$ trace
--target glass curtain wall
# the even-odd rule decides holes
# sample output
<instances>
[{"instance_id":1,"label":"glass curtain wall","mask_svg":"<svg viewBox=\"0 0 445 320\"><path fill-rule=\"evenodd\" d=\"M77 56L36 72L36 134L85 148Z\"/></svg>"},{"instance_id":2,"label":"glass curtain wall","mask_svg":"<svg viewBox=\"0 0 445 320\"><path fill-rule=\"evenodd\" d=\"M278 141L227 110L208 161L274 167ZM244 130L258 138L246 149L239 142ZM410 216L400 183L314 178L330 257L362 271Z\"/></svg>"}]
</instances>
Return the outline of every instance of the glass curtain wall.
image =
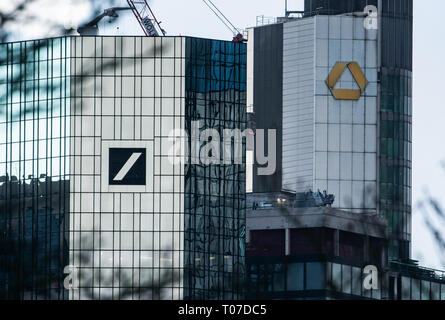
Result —
<instances>
[{"instance_id":1,"label":"glass curtain wall","mask_svg":"<svg viewBox=\"0 0 445 320\"><path fill-rule=\"evenodd\" d=\"M330 14L334 15L343 13L352 12L358 12L363 11L366 6L371 5L377 6L379 0L305 0L305 15ZM393 0L383 0L384 2L388 1L390 2Z\"/></svg>"},{"instance_id":2,"label":"glass curtain wall","mask_svg":"<svg viewBox=\"0 0 445 320\"><path fill-rule=\"evenodd\" d=\"M286 299L307 300L318 299L316 300L343 299L351 300L360 299L373 299L380 300L384 295L381 290L364 290L363 285L362 266L350 264L339 258L329 261L311 256L307 256L293 257L292 256L284 258L269 257L268 259L249 258L247 266L249 277L249 289L248 299ZM379 281L382 282L383 275L379 275Z\"/></svg>"},{"instance_id":3,"label":"glass curtain wall","mask_svg":"<svg viewBox=\"0 0 445 320\"><path fill-rule=\"evenodd\" d=\"M413 0L404 0L402 1L382 1L381 61L380 110L380 208L381 212L388 220L391 239L389 257L396 259L409 259L410 255L411 230L412 150L412 60Z\"/></svg>"},{"instance_id":4,"label":"glass curtain wall","mask_svg":"<svg viewBox=\"0 0 445 320\"><path fill-rule=\"evenodd\" d=\"M70 106L69 101L69 61L67 57L70 49L68 37L52 39L0 44L0 299L64 299L66 295L63 285L63 270L67 263L67 246L68 242L66 230L69 210L69 162L66 156L69 149L68 143Z\"/></svg>"},{"instance_id":5,"label":"glass curtain wall","mask_svg":"<svg viewBox=\"0 0 445 320\"><path fill-rule=\"evenodd\" d=\"M245 272L244 255L245 215L245 143L243 143L243 164L217 165L189 164L185 169L185 244L184 299L240 299L243 295L243 281ZM216 129L222 139L224 129L239 129L243 131L246 125L246 48L244 44L189 38L186 42L186 129L190 137L192 121L199 121L200 133L207 129Z\"/></svg>"}]
</instances>

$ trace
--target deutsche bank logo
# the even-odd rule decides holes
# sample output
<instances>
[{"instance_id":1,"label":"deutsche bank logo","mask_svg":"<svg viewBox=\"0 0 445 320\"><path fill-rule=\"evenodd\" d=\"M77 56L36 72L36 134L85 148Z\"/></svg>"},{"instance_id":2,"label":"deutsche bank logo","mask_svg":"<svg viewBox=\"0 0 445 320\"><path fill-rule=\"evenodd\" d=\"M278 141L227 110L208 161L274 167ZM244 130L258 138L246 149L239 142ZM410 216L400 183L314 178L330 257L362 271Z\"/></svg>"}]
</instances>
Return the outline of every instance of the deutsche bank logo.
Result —
<instances>
[{"instance_id":1,"label":"deutsche bank logo","mask_svg":"<svg viewBox=\"0 0 445 320\"><path fill-rule=\"evenodd\" d=\"M101 164L101 192L134 192L138 193L153 192L153 184L154 176L153 168L154 154L153 156L154 145L153 141L129 141L116 140L112 141L102 141Z\"/></svg>"},{"instance_id":2,"label":"deutsche bank logo","mask_svg":"<svg viewBox=\"0 0 445 320\"><path fill-rule=\"evenodd\" d=\"M133 185L142 186L146 184L146 163L147 153L145 148L109 148L109 185Z\"/></svg>"}]
</instances>

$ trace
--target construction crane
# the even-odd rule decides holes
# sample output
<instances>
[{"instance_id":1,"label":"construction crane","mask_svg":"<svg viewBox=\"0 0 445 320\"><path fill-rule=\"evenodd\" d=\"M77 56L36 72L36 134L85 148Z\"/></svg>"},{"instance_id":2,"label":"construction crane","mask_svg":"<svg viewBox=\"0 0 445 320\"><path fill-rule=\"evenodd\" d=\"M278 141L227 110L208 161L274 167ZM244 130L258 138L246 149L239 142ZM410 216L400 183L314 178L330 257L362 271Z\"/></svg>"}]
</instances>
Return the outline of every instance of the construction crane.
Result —
<instances>
[{"instance_id":1,"label":"construction crane","mask_svg":"<svg viewBox=\"0 0 445 320\"><path fill-rule=\"evenodd\" d=\"M203 1L225 26L232 32L234 36L233 38L233 42L245 42L246 40L243 35L241 30L235 27L231 22L216 6L211 0L203 0Z\"/></svg>"},{"instance_id":2,"label":"construction crane","mask_svg":"<svg viewBox=\"0 0 445 320\"><path fill-rule=\"evenodd\" d=\"M127 0L128 4L133 12L140 25L146 36L153 37L161 36L165 36L166 34L165 30L160 26L161 22L158 21L146 0L139 0L135 1L131 0Z\"/></svg>"}]
</instances>

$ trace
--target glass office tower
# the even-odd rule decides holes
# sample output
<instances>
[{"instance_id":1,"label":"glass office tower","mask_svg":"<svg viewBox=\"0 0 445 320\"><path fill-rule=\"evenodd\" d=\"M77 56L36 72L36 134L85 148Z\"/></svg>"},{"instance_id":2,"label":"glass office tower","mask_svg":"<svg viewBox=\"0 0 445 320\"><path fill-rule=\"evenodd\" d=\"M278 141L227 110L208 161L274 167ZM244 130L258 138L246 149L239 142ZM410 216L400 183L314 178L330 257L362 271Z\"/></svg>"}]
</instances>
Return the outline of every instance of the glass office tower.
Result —
<instances>
[{"instance_id":1,"label":"glass office tower","mask_svg":"<svg viewBox=\"0 0 445 320\"><path fill-rule=\"evenodd\" d=\"M179 37L66 37L53 39L2 44L0 52L0 168L1 212L0 293L7 299L236 299L242 296L242 280L244 275L245 165L209 165L193 164L190 153L191 141L180 145L179 154L185 156L186 162L171 161L171 149L178 137L171 133L181 131L180 139L191 136L192 121L199 121L200 130L215 129L222 133L223 128L243 129L245 125L245 45L229 42Z\"/></svg>"}]
</instances>

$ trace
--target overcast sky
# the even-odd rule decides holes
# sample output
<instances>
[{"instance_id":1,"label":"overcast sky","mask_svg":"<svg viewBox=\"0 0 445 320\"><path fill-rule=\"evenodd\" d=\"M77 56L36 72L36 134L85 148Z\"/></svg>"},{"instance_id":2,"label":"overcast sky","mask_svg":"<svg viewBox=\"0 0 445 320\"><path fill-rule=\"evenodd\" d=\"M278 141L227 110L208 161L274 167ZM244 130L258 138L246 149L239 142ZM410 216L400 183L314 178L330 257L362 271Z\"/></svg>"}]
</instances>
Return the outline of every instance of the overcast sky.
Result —
<instances>
[{"instance_id":1,"label":"overcast sky","mask_svg":"<svg viewBox=\"0 0 445 320\"><path fill-rule=\"evenodd\" d=\"M414 0L414 67L413 164L413 206L423 195L425 190L442 199L445 194L445 173L440 164L445 158L445 123L445 106L440 96L444 91L442 78L445 73L445 44L444 40L445 20L442 15L445 10L445 0L428 0L424 1ZM150 3L154 12L169 35L185 35L221 39L232 39L232 34L214 15L201 0L152 0ZM284 12L284 0L212 0L236 27L243 29L255 25L257 16L282 16ZM419 215L414 212L413 225L413 258L421 260L421 263L431 267L445 269L436 258L438 250L425 228ZM75 22L84 19L88 12L88 5L78 5L79 1L65 0L58 1L42 0L44 3L33 9L48 15L48 19L58 18L60 23ZM138 35L142 34L139 26L130 11L122 14L117 23L109 24L106 19L99 25L102 29L101 34ZM41 25L26 29L23 24L16 28L18 40L45 37L48 31ZM289 0L290 10L303 10L303 0ZM121 6L127 6L126 0L121 0ZM3 0L0 7L8 6Z\"/></svg>"}]
</instances>

